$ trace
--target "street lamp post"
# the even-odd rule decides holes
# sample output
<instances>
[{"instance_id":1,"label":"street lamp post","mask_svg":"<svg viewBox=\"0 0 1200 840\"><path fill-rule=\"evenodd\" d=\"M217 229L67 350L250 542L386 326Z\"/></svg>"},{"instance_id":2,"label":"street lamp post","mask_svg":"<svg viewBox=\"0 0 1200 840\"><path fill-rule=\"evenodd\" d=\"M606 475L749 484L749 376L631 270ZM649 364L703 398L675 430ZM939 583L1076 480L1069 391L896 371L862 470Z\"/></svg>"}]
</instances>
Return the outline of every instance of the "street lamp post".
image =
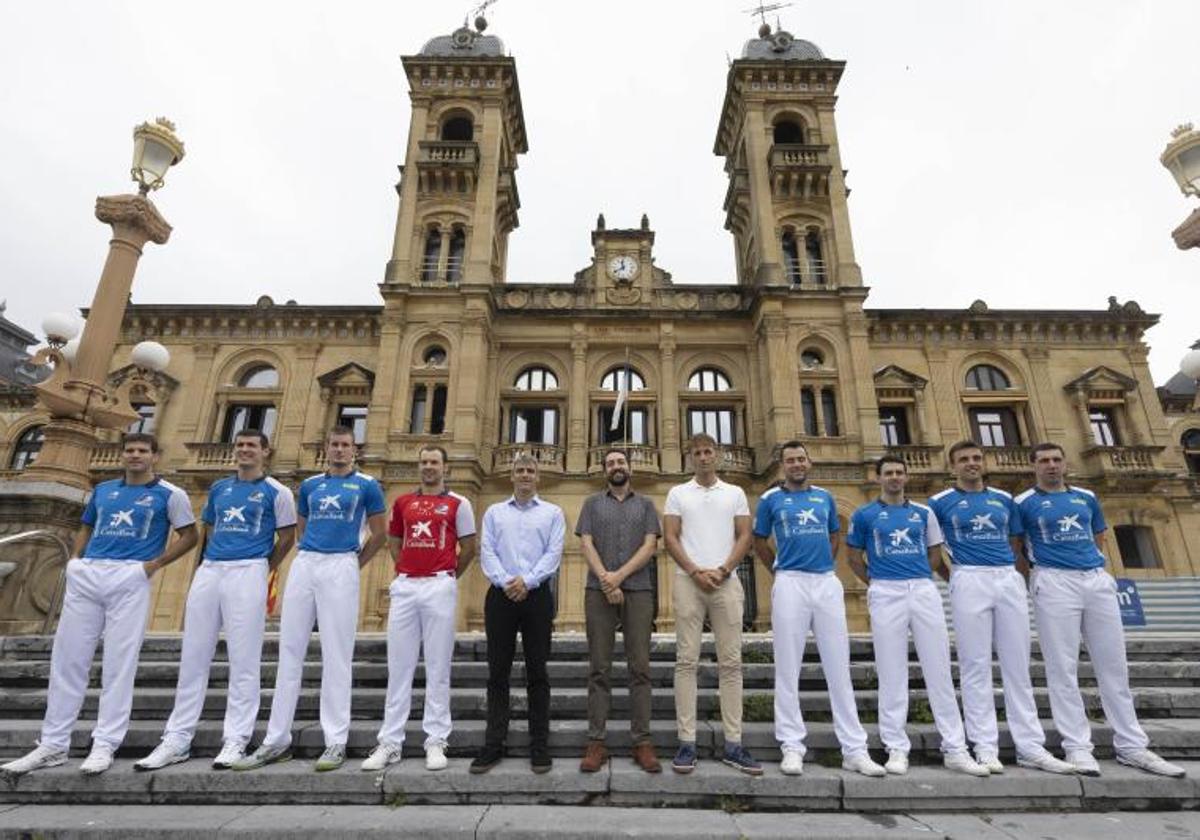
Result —
<instances>
[{"instance_id":1,"label":"street lamp post","mask_svg":"<svg viewBox=\"0 0 1200 840\"><path fill-rule=\"evenodd\" d=\"M56 482L84 490L90 489L89 464L97 429L123 429L138 418L128 399L133 387L149 388L144 373L163 369L169 360L165 348L154 342L144 342L134 349L132 360L140 373L114 389L108 386L107 379L138 261L147 242L166 244L172 229L146 195L163 185L167 169L182 159L185 150L170 121L160 117L155 123L143 123L134 130L135 148L131 176L139 185L139 194L97 197L95 212L98 219L111 226L114 233L83 333L76 348L69 348L75 324L69 316L49 315L43 325L49 345L36 354L35 361L54 363L54 373L36 387L40 404L50 415L39 457L20 475L23 481Z\"/></svg>"},{"instance_id":2,"label":"street lamp post","mask_svg":"<svg viewBox=\"0 0 1200 840\"><path fill-rule=\"evenodd\" d=\"M1190 122L1180 126L1172 132L1172 138L1159 160L1171 172L1184 195L1200 197L1200 132L1196 131ZM1179 249L1200 248L1200 207L1192 212L1186 220L1171 233Z\"/></svg>"}]
</instances>

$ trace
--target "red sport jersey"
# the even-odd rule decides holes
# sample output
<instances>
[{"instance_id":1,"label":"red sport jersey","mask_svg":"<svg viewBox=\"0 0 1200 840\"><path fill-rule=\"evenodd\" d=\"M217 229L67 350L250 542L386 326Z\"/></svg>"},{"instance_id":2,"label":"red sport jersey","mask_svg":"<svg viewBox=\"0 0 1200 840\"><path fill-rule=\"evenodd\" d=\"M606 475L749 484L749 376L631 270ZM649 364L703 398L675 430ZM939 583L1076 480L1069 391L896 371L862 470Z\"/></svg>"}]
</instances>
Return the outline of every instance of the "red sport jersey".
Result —
<instances>
[{"instance_id":1,"label":"red sport jersey","mask_svg":"<svg viewBox=\"0 0 1200 840\"><path fill-rule=\"evenodd\" d=\"M459 539L475 535L474 515L469 499L448 491L441 494L431 495L418 492L402 495L394 502L389 529L390 536L403 540L403 544L395 563L396 573L414 577L424 577L447 571L453 573L457 564L457 548Z\"/></svg>"}]
</instances>

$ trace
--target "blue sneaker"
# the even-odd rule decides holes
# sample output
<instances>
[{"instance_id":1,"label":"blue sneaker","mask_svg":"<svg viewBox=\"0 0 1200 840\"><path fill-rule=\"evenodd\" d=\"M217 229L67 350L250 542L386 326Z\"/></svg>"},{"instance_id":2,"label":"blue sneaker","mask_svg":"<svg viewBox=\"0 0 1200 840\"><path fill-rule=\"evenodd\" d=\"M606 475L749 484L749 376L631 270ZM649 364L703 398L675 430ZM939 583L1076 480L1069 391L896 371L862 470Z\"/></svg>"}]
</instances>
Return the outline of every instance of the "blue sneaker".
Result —
<instances>
[{"instance_id":1,"label":"blue sneaker","mask_svg":"<svg viewBox=\"0 0 1200 840\"><path fill-rule=\"evenodd\" d=\"M683 774L689 774L695 769L697 762L697 757L695 745L691 743L681 742L677 752L672 761L672 768L675 772Z\"/></svg>"},{"instance_id":2,"label":"blue sneaker","mask_svg":"<svg viewBox=\"0 0 1200 840\"><path fill-rule=\"evenodd\" d=\"M731 744L726 747L722 760L725 764L753 776L761 776L764 772L759 762L755 760L741 744Z\"/></svg>"}]
</instances>

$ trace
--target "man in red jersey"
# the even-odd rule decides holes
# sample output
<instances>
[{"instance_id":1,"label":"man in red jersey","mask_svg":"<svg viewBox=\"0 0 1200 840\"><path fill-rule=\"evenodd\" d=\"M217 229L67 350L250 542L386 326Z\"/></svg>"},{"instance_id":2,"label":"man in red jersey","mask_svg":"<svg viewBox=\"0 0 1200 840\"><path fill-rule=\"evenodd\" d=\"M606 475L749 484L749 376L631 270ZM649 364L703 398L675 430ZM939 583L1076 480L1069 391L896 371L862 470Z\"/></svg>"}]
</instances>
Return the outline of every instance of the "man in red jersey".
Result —
<instances>
[{"instance_id":1,"label":"man in red jersey","mask_svg":"<svg viewBox=\"0 0 1200 840\"><path fill-rule=\"evenodd\" d=\"M389 546L396 558L396 577L389 590L391 600L388 623L388 682L384 717L376 748L360 767L365 771L378 771L399 760L411 703L411 688L420 650L424 648L426 683L423 722L427 770L441 770L447 766L445 750L451 730L450 702L450 673L455 640L457 589L456 578L466 570L475 552L475 522L470 500L445 489L446 451L439 446L427 446L418 452L421 485L416 492L401 495L394 503L389 531Z\"/></svg>"}]
</instances>

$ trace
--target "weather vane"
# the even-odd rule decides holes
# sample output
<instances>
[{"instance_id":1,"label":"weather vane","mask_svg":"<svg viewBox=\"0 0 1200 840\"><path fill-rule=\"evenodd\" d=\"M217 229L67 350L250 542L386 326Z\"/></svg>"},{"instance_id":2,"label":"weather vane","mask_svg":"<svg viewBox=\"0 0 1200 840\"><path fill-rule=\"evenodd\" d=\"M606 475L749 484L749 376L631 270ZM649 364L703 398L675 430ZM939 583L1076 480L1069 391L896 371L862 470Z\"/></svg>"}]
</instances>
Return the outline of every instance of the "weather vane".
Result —
<instances>
[{"instance_id":1,"label":"weather vane","mask_svg":"<svg viewBox=\"0 0 1200 840\"><path fill-rule=\"evenodd\" d=\"M778 2L768 4L764 2L760 2L758 6L753 8L743 10L744 13L760 16L763 26L767 25L766 18L766 13L776 11L794 5L794 2ZM494 2L494 0L489 0L489 2Z\"/></svg>"}]
</instances>

